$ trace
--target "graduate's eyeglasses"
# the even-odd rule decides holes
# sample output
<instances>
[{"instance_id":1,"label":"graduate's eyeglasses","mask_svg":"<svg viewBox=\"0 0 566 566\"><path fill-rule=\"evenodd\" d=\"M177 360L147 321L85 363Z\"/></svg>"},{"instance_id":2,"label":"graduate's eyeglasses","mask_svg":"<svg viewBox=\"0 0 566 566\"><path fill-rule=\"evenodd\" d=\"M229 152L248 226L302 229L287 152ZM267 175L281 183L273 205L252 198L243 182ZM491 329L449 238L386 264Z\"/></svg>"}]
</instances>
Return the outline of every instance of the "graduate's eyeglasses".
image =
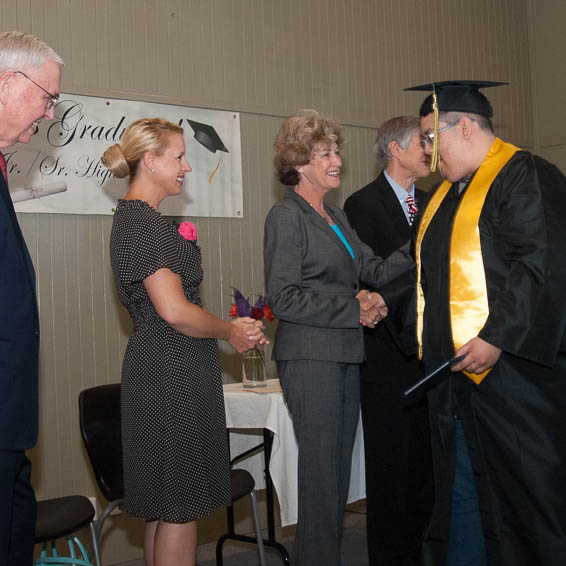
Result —
<instances>
[{"instance_id":1,"label":"graduate's eyeglasses","mask_svg":"<svg viewBox=\"0 0 566 566\"><path fill-rule=\"evenodd\" d=\"M433 146L435 136L434 131L426 134L421 135L421 144L423 148L427 146ZM459 120L438 129L437 135L453 127L459 123Z\"/></svg>"},{"instance_id":2,"label":"graduate's eyeglasses","mask_svg":"<svg viewBox=\"0 0 566 566\"><path fill-rule=\"evenodd\" d=\"M59 94L53 94L48 91L28 76L28 75L21 71L14 71L14 74L20 74L39 88L48 95L49 99L46 99L46 110L50 109L56 104L59 99Z\"/></svg>"}]
</instances>

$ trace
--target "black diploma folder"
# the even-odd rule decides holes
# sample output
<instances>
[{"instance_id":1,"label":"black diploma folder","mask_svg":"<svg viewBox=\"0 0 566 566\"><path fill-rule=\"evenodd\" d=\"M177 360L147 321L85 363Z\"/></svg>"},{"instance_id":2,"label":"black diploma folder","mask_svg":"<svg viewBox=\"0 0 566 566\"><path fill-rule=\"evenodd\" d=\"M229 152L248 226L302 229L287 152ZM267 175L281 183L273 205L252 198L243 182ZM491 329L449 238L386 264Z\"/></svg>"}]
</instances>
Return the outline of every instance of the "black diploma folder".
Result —
<instances>
[{"instance_id":1,"label":"black diploma folder","mask_svg":"<svg viewBox=\"0 0 566 566\"><path fill-rule=\"evenodd\" d=\"M404 398L408 401L421 396L427 391L439 383L449 375L447 372L443 372L446 368L463 360L465 356L460 356L453 358L446 361L434 369L413 385L408 389L404 391Z\"/></svg>"}]
</instances>

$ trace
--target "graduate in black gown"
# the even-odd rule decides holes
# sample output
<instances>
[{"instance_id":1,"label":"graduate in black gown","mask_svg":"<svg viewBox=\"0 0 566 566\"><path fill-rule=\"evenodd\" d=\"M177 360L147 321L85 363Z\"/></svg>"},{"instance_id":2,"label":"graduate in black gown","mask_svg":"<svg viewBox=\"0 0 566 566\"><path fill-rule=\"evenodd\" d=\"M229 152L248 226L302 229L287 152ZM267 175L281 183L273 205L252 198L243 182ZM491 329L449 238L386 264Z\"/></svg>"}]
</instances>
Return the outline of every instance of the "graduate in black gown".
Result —
<instances>
[{"instance_id":1,"label":"graduate in black gown","mask_svg":"<svg viewBox=\"0 0 566 566\"><path fill-rule=\"evenodd\" d=\"M457 81L413 88L417 90L435 90L420 107L422 142L445 181L438 187L424 211L415 244L417 271L417 337L427 371L455 356L466 355L428 395L434 463L436 504L426 537L423 556L425 566L485 565L494 566L563 566L566 562L566 308L562 290L566 283L566 178L554 165L495 137L491 123L492 107L478 88L494 84Z\"/></svg>"}]
</instances>

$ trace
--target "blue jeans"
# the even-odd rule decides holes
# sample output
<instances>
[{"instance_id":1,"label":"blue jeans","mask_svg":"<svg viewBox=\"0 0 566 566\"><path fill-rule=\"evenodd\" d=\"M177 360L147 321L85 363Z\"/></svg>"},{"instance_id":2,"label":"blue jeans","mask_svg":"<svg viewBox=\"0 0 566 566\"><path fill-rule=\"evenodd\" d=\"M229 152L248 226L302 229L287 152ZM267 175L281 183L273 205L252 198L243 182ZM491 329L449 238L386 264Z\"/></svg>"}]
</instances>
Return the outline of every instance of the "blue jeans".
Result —
<instances>
[{"instance_id":1,"label":"blue jeans","mask_svg":"<svg viewBox=\"0 0 566 566\"><path fill-rule=\"evenodd\" d=\"M487 566L487 561L484 537L474 476L465 438L461 420L456 419L456 462L454 482L452 491L451 520L448 549L445 561L445 566Z\"/></svg>"}]
</instances>

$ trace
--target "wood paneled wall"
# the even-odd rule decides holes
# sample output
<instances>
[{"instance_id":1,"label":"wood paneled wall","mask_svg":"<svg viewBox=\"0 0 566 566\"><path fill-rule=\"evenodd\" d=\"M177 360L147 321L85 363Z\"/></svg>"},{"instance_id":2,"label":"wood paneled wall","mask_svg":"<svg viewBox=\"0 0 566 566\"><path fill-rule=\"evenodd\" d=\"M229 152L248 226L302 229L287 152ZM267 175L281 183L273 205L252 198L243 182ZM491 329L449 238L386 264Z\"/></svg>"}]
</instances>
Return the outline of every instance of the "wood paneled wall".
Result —
<instances>
[{"instance_id":1,"label":"wood paneled wall","mask_svg":"<svg viewBox=\"0 0 566 566\"><path fill-rule=\"evenodd\" d=\"M533 24L531 0L248 0L3 0L0 4L1 30L20 29L35 33L55 48L64 59L63 92L153 101L241 112L244 206L243 219L191 218L197 223L206 276L201 292L207 309L226 318L231 301L231 285L246 291L263 291L262 242L264 216L283 191L271 172L272 142L282 118L306 106L334 116L346 126L348 142L344 149L345 174L342 188L329 198L338 205L353 191L367 183L376 173L372 150L376 126L393 115L417 113L422 96L403 92L403 87L446 79L481 79L509 81L511 85L488 92L496 111L495 125L501 136L523 147L534 147L531 95L532 91L533 55L529 37L552 18L552 5ZM31 453L34 466L33 480L39 499L73 493L97 494L78 431L77 396L86 387L119 380L121 358L130 328L127 314L118 304L109 265L108 250L111 217L46 214L18 214L37 270L41 321L41 426L39 443ZM139 522L125 521L104 540L105 561L112 563L141 555ZM240 379L240 358L222 346L224 380Z\"/></svg>"},{"instance_id":2,"label":"wood paneled wall","mask_svg":"<svg viewBox=\"0 0 566 566\"><path fill-rule=\"evenodd\" d=\"M529 42L531 75L533 131L535 152L559 166L563 172L566 171L566 116L564 91L566 84L566 3L561 0L543 0L539 2L528 2Z\"/></svg>"}]
</instances>

